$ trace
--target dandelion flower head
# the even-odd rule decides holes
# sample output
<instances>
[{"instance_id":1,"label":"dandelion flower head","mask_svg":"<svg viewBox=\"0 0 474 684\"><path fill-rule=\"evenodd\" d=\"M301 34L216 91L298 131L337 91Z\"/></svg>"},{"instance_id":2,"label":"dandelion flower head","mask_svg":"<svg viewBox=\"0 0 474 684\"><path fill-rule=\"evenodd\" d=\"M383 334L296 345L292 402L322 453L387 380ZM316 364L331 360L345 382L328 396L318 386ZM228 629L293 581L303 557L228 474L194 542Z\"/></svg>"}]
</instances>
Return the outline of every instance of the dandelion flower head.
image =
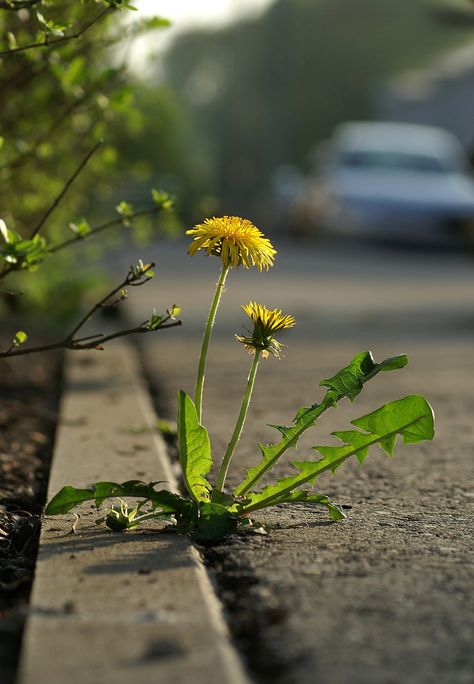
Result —
<instances>
[{"instance_id":1,"label":"dandelion flower head","mask_svg":"<svg viewBox=\"0 0 474 684\"><path fill-rule=\"evenodd\" d=\"M193 241L189 247L188 252L192 257L198 250L203 250L212 255L220 256L224 266L237 267L242 265L246 268L256 267L261 271L272 266L276 253L271 243L255 225L249 220L233 216L206 218L204 222L187 231L188 235L194 236Z\"/></svg>"},{"instance_id":2,"label":"dandelion flower head","mask_svg":"<svg viewBox=\"0 0 474 684\"><path fill-rule=\"evenodd\" d=\"M293 327L296 323L294 317L288 314L283 314L280 309L269 310L266 307L255 302L249 302L249 304L241 307L253 322L253 331L250 337L236 336L237 340L244 344L247 349L252 353L256 350L262 351L262 355L265 359L271 353L280 359L282 346L278 341L274 339L274 334L279 331Z\"/></svg>"}]
</instances>

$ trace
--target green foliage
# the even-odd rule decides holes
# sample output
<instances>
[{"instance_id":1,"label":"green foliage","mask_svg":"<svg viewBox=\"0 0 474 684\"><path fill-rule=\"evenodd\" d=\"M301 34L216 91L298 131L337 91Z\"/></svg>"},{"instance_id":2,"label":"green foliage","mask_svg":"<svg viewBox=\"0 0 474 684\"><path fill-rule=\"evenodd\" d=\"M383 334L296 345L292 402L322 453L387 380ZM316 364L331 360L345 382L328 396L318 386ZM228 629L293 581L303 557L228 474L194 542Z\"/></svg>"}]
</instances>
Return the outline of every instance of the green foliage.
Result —
<instances>
[{"instance_id":1,"label":"green foliage","mask_svg":"<svg viewBox=\"0 0 474 684\"><path fill-rule=\"evenodd\" d=\"M0 233L3 240L3 244L0 248L0 256L4 259L7 264L11 264L18 270L25 269L32 272L45 258L49 254L46 240L38 234L29 239L24 239L15 231L8 228L3 220L0 220Z\"/></svg>"},{"instance_id":2,"label":"green foliage","mask_svg":"<svg viewBox=\"0 0 474 684\"><path fill-rule=\"evenodd\" d=\"M91 229L89 222L83 218L74 223L74 222L69 223L69 228L80 238L84 238L90 235Z\"/></svg>"},{"instance_id":3,"label":"green foliage","mask_svg":"<svg viewBox=\"0 0 474 684\"><path fill-rule=\"evenodd\" d=\"M23 331L18 331L15 335L13 341L13 345L14 347L18 347L25 343L27 341L28 337L27 333Z\"/></svg>"},{"instance_id":4,"label":"green foliage","mask_svg":"<svg viewBox=\"0 0 474 684\"><path fill-rule=\"evenodd\" d=\"M186 487L191 497L196 501L209 501L209 493L211 486L205 477L210 471L212 464L210 441L207 431L199 422L195 405L191 398L181 390L178 395L178 437L180 452L181 467Z\"/></svg>"},{"instance_id":5,"label":"green foliage","mask_svg":"<svg viewBox=\"0 0 474 684\"><path fill-rule=\"evenodd\" d=\"M217 541L233 533L240 528L252 528L251 513L271 506L299 502L326 508L331 520L338 521L346 518L342 508L325 495L300 488L306 485L314 486L316 479L326 471L334 472L353 455L362 465L371 446L378 444L385 453L392 457L398 435L406 445L434 439L434 417L429 403L421 396L413 395L389 403L352 421L353 429L332 433L343 444L339 446L319 445L311 448L322 458L290 463L297 472L257 491L253 489L263 475L269 471L286 451L297 446L299 438L304 431L316 425L317 418L327 409L334 406L345 397L353 401L367 381L380 372L402 369L407 363L406 355L393 357L376 364L370 352L362 352L331 378L321 381L321 385L328 388L321 402L299 409L291 427L276 426L283 438L274 445L259 445L263 456L261 463L248 471L245 479L231 495L214 488L206 477L212 466L211 448L207 430L199 424L194 403L183 390L178 394L178 439L183 477L190 499L163 490L155 491L155 484L132 481L121 484L100 482L84 490L66 486L50 501L46 509L47 516L67 513L81 503L93 500L98 507L107 499L118 497L119 501L102 519L114 531L130 529L145 520L164 517L181 531L200 541ZM132 510L121 500L125 497L137 498L139 502Z\"/></svg>"},{"instance_id":6,"label":"green foliage","mask_svg":"<svg viewBox=\"0 0 474 684\"><path fill-rule=\"evenodd\" d=\"M320 404L315 404L310 407L302 407L298 412L291 426L272 425L282 434L282 438L279 442L268 445L258 444L263 457L261 462L256 466L248 470L246 478L235 490L235 495L242 495L254 487L264 474L274 466L282 455L290 448L296 447L300 436L309 428L316 426L317 420L327 409L333 407L344 397L349 398L352 402L360 392L367 381L382 371L395 369L404 367L409 362L405 355L394 357L377 364L370 352L366 351L359 354L344 368L331 378L321 381L320 385L329 388Z\"/></svg>"},{"instance_id":7,"label":"green foliage","mask_svg":"<svg viewBox=\"0 0 474 684\"><path fill-rule=\"evenodd\" d=\"M166 192L152 189L151 193L152 199L156 207L163 210L168 211L172 210L174 206L174 201L172 197Z\"/></svg>"},{"instance_id":8,"label":"green foliage","mask_svg":"<svg viewBox=\"0 0 474 684\"><path fill-rule=\"evenodd\" d=\"M162 321L162 316L161 316L156 313L156 309L154 309L152 316L149 318L146 324L149 329L152 330L157 330L160 325Z\"/></svg>"},{"instance_id":9,"label":"green foliage","mask_svg":"<svg viewBox=\"0 0 474 684\"><path fill-rule=\"evenodd\" d=\"M291 462L299 474L282 479L275 484L264 488L261 492L247 494L245 503L235 506L240 513L247 513L279 503L301 486L307 483L313 485L317 477L329 469L333 473L350 457L354 455L361 464L368 455L369 447L377 443L388 455L392 456L397 436L402 436L404 445L434 438L434 421L432 409L424 397L415 395L386 404L375 411L352 421L352 424L366 431L337 431L333 433L340 441L344 442L344 446L316 446L312 448L324 458L316 461Z\"/></svg>"},{"instance_id":10,"label":"green foliage","mask_svg":"<svg viewBox=\"0 0 474 684\"><path fill-rule=\"evenodd\" d=\"M125 201L121 201L117 206L116 209L117 213L122 216L128 218L133 214L133 205Z\"/></svg>"},{"instance_id":11,"label":"green foliage","mask_svg":"<svg viewBox=\"0 0 474 684\"><path fill-rule=\"evenodd\" d=\"M135 266L133 263L130 267L130 273L134 279L138 279L144 276L150 278L154 277L154 273L152 270L153 266L154 265L150 263L144 264L140 258Z\"/></svg>"},{"instance_id":12,"label":"green foliage","mask_svg":"<svg viewBox=\"0 0 474 684\"><path fill-rule=\"evenodd\" d=\"M41 269L33 281L24 275L43 262L49 250L70 239L71 231L79 240L95 234L91 226L108 222L114 206L119 205L121 225L134 225L134 235L153 234L157 227L153 212L138 211L141 224L136 224L128 209L131 205L117 196L135 174L140 173L141 183L150 186L150 177L157 178L157 168L161 168L164 177L170 161L154 149L154 167L144 167L137 154L121 161L116 146L124 136L128 139L140 138L144 123L142 112L136 102L134 81L124 64L116 63L121 43L148 32L164 29L170 23L159 16L125 22L125 10L133 10L133 3L107 0L82 1L70 0L39 0L31 6L12 3L10 8L0 1L0 90L2 94L0 153L0 180L2 187L1 215L8 227L8 241L0 235L0 279L10 273L16 289L25 293L17 305L25 310L40 305L51 310L50 302L57 291L60 271L68 275L70 286L63 282L60 307L71 312L78 304L72 297L81 297L89 288L89 278L84 268L77 269L74 259L62 251L48 262L48 269ZM106 142L94 156L58 203L54 204L65 183L97 141L105 138ZM40 236L33 235L33 228L54 205L54 211L42 227ZM168 214L172 203L163 192L160 207L155 201L154 208ZM174 139L173 121L166 121L168 141ZM135 191L136 202L147 202L146 194ZM157 112L154 118L156 128L160 126L161 113ZM61 321L63 316L52 311L51 317Z\"/></svg>"},{"instance_id":13,"label":"green foliage","mask_svg":"<svg viewBox=\"0 0 474 684\"><path fill-rule=\"evenodd\" d=\"M49 502L45 510L46 515L54 515L68 513L76 506L85 502L93 502L98 509L107 498L125 497L146 498L154 508L158 508L163 512L167 513L179 510L181 498L166 490L155 490L156 482L147 484L137 480L131 480L120 484L109 482L99 482L88 488L81 489L70 486L63 487Z\"/></svg>"},{"instance_id":14,"label":"green foliage","mask_svg":"<svg viewBox=\"0 0 474 684\"><path fill-rule=\"evenodd\" d=\"M71 28L71 24L67 23L60 22L52 20L47 20L41 13L37 11L36 13L36 17L41 27L46 35L50 36L59 37L63 37L66 31Z\"/></svg>"},{"instance_id":15,"label":"green foliage","mask_svg":"<svg viewBox=\"0 0 474 684\"><path fill-rule=\"evenodd\" d=\"M188 130L186 120L179 120L176 103L166 92L140 87L137 94L154 114L161 107L162 120L146 119L133 105L133 93L121 67L112 66L96 43L116 45L128 30L112 22L116 9L135 9L127 0L98 0L103 12L86 19L90 3L39 1L37 9L29 13L25 25L12 26L0 15L0 29L6 28L7 57L21 55L11 94L5 94L6 135L0 154L0 177L6 188L5 216L10 227L0 224L3 241L0 254L8 266L2 274L36 267L49 253L118 223L129 227L140 212L118 194L133 181L139 184L153 172L157 148L163 151L168 173L187 191L183 160L205 184L215 173L216 187L232 201L255 201L271 171L280 161L301 160L315 138L347 114L346 103L359 114L367 110L367 93L380 76L388 73L396 64L386 35L379 50L361 43L356 26L367 27L367 15L348 0L277 2L269 16L279 45L271 45L273 38L239 27L237 41L212 36L202 44L200 73L195 50L181 49L195 39L185 37L173 57L178 65L173 75L204 116L196 131ZM178 396L177 437L186 495L155 489L156 482L98 482L88 488L63 487L47 505L47 515L64 514L85 503L115 501L99 521L118 532L155 518L171 523L180 532L204 541L219 540L238 530L252 528L251 514L266 507L298 502L326 509L333 522L345 517L341 506L312 488L321 473L334 472L352 456L361 464L374 444L391 456L398 438L406 445L434 438L433 411L424 397L413 395L389 403L352 421L353 429L332 433L342 444L313 446L312 459L291 462L292 474L257 489L286 452L296 447L305 430L315 427L321 414L345 398L354 401L368 381L379 373L403 368L408 363L405 354L376 363L369 351L356 355L345 368L319 383L325 389L321 402L300 408L290 426L274 425L282 437L275 444L259 445L261 458L232 493L224 491L226 473L246 418L260 355L255 353L239 417L214 486L210 474L213 464L209 435L201 420L205 363L216 311L229 266L223 266L204 336L196 390L196 403L182 390ZM121 333L77 338L77 331L101 306L111 306L127 297L127 286L141 285L153 276L152 264L140 262L131 266L127 279L93 307L60 344L69 348L98 348ZM89 215L90 201L113 200L119 218L95 226L84 218L71 223L70 217ZM169 322L181 311L175 304L162 316L154 311L148 320L123 334L149 332L178 324ZM119 179L110 171L117 161L115 145L97 143L109 125L126 158ZM307 84L299 76L308 54L294 48L288 38L297 37L298 49L306 43L316 46ZM334 55L334 34L327 28L332 25L342 29L334 70L320 57L329 46ZM154 211L169 213L174 201L166 192L153 189ZM88 165L87 184L83 178L69 191L78 174L77 159L71 163L71 129L76 153ZM357 77L347 71L352 48L363 52L365 66ZM400 11L398 3L364 0L364 5L376 11ZM21 212L10 198L14 175L23 190ZM142 150L144 162L131 175L123 168ZM18 118L23 100L18 85L32 87L31 98ZM213 140L213 159L210 166L205 160L206 137ZM48 115L37 134L35 114L44 109ZM278 88L279 66L292 88ZM216 235L214 253L224 255L222 235ZM142 26L147 30L164 26L159 18ZM19 331L12 345L19 348L27 337ZM269 74L265 54L277 55ZM193 140L193 154L182 155L188 140ZM286 147L287 131L292 130L293 151ZM321 91L333 105L321 107ZM3 352L3 356L23 353L22 348ZM56 211L67 190L69 200ZM75 236L62 237L66 225ZM237 59L231 49L241 41ZM63 105L58 117L52 103ZM307 21L304 17L321 18L325 21ZM35 172L26 169L33 160ZM106 28L98 34L99 22ZM54 209L54 225L49 219Z\"/></svg>"}]
</instances>

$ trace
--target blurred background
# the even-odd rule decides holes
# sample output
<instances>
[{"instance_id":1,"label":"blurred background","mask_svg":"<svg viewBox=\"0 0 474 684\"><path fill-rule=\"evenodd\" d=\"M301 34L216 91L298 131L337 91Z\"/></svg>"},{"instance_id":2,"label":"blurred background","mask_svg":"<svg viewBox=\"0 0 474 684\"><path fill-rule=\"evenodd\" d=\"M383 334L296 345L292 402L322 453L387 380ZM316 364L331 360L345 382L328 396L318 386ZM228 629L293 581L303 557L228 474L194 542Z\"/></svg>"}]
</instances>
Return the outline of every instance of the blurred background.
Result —
<instances>
[{"instance_id":1,"label":"blurred background","mask_svg":"<svg viewBox=\"0 0 474 684\"><path fill-rule=\"evenodd\" d=\"M149 205L152 186L176 196L176 213L135 222L132 230L103 234L106 241L86 241L80 250L67 250L28 278L15 277L27 296L15 301L20 308L31 302L62 322L73 316L78 297L93 298L105 279L88 261L95 256L114 274L138 255L159 260L163 298L166 277L180 300L184 274L197 278L183 245L164 242L167 235L183 236L184 229L210 215L235 214L251 218L275 243L282 255L281 274L286 258L290 279L307 278L295 289L313 298L317 278L354 285L352 307L366 309L371 293L384 291L401 313L417 302L414 324L424 325L420 310L429 310L440 323L439 304L444 301L446 329L453 330L453 316L467 330L464 314L471 311L472 253L474 242L474 3L467 0L204 0L136 0L137 12L118 12L77 41L47 52L30 51L1 62L0 167L2 217L10 227L25 234L47 207L95 140L106 140L48 222L47 235L52 242L66 238L85 217L91 226L107 221L124 199L138 210ZM0 27L4 41L25 41L35 31L35 16L26 10L16 13L2 12ZM46 6L47 17L81 11L75 2ZM274 291L285 287L270 280L267 305L274 305ZM309 303L301 297L287 304L306 311ZM369 317L387 306L381 299ZM347 294L340 293L341 311L347 304ZM401 296L393 289L403 280Z\"/></svg>"},{"instance_id":2,"label":"blurred background","mask_svg":"<svg viewBox=\"0 0 474 684\"><path fill-rule=\"evenodd\" d=\"M393 121L443 127L457 137L467 158L474 154L474 46L473 42L474 8L469 0L268 0L260 3L218 2L206 1L186 16L192 3L159 3L164 15L179 7L173 34L168 35L165 52L160 47L143 66L150 99L157 86L168 88L183 118L179 138L186 141L187 155L180 176L169 180L174 183L189 222L213 211L251 215L274 231L316 236L319 230L330 229L328 212L346 208L320 206L329 201L343 202L359 182L353 159L350 165L354 177L341 180L337 174L350 168L334 132L339 124L350 121ZM428 174L468 171L460 150L449 155L448 143L428 140L417 151L421 165L399 156L396 170L393 159L382 159L384 151L408 155L411 146L402 130L397 141L387 128L387 136L380 135L377 171L393 171L388 181L402 186L405 182L404 170L410 177L407 184L418 181L421 189ZM447 197L433 219L452 224L472 217L472 189L470 185ZM377 132L367 129L363 139L345 142L363 152ZM406 213L411 202L400 193L401 211ZM433 211L425 189L426 213ZM144 3L142 9L155 8L156 3ZM362 175L368 168L361 163L358 168ZM434 187L431 202L435 204L437 192ZM396 192L391 205L387 211L395 209Z\"/></svg>"}]
</instances>

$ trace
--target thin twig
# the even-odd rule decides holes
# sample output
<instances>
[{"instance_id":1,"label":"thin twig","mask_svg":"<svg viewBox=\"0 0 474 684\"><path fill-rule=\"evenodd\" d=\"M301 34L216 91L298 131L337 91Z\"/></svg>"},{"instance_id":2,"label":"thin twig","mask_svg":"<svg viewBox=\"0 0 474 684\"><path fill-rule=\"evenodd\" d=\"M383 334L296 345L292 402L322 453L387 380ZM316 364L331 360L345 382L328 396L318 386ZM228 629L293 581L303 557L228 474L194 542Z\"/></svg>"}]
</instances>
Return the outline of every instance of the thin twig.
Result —
<instances>
[{"instance_id":1,"label":"thin twig","mask_svg":"<svg viewBox=\"0 0 474 684\"><path fill-rule=\"evenodd\" d=\"M109 6L79 29L69 35L55 38L50 38L46 37L44 41L39 42L17 47L2 51L0 51L0 57L5 57L17 53L32 49L56 46L58 45L80 37L87 31L97 22L107 14L113 10Z\"/></svg>"},{"instance_id":2,"label":"thin twig","mask_svg":"<svg viewBox=\"0 0 474 684\"><path fill-rule=\"evenodd\" d=\"M77 235L53 246L48 249L48 253L52 254L79 241L85 240L92 236L109 228L124 222L125 221L131 221L137 218L153 214L158 212L162 209L157 206L152 208L138 211L127 216L120 216L96 227L91 229L90 232L83 236Z\"/></svg>"},{"instance_id":3,"label":"thin twig","mask_svg":"<svg viewBox=\"0 0 474 684\"><path fill-rule=\"evenodd\" d=\"M151 208L138 211L126 216L121 216L106 222L92 229L85 235L77 235L60 243L47 248L47 253L52 254L72 245L78 242L86 240L92 236L114 226L128 221L132 221L137 218L158 213L163 208L155 206ZM6 264L0 272L0 281L13 272L21 269L21 265L15 264Z\"/></svg>"},{"instance_id":4,"label":"thin twig","mask_svg":"<svg viewBox=\"0 0 474 684\"><path fill-rule=\"evenodd\" d=\"M142 324L136 327L115 332L108 335L102 335L92 342L84 344L79 340L74 340L69 342L65 339L57 342L35 347L27 348L18 348L11 351L0 352L0 358L11 358L11 357L50 351L61 349L78 350L83 350L100 349L101 345L107 342L117 338L134 334L143 334L169 328L181 326L183 321L179 320L164 324L155 329L147 328Z\"/></svg>"},{"instance_id":5,"label":"thin twig","mask_svg":"<svg viewBox=\"0 0 474 684\"><path fill-rule=\"evenodd\" d=\"M149 326L147 321L142 322L139 326L121 330L108 334L98 333L82 337L76 336L85 323L96 314L98 310L104 307L109 299L128 286L140 286L152 280L146 274L155 264L150 264L139 273L135 273L131 268L126 277L119 286L115 287L86 313L75 327L61 340L47 344L34 347L15 347L14 345L0 353L0 358L6 358L61 349L79 350L102 349L103 344L117 338L134 334L142 334L159 330L180 326L183 322L172 320L172 313L167 314L156 327Z\"/></svg>"},{"instance_id":6,"label":"thin twig","mask_svg":"<svg viewBox=\"0 0 474 684\"><path fill-rule=\"evenodd\" d=\"M91 158L102 144L103 141L99 141L87 154L76 169L72 175L67 181L59 194L48 209L43 217L30 236L30 240L38 233L55 208L56 208L75 180Z\"/></svg>"},{"instance_id":7,"label":"thin twig","mask_svg":"<svg viewBox=\"0 0 474 684\"><path fill-rule=\"evenodd\" d=\"M130 270L126 278L117 286L111 290L108 294L96 303L84 316L67 336L66 339L72 341L75 335L96 312L109 300L115 295L133 282L138 285L148 282L149 278L144 281L138 281ZM149 269L153 268L154 264L150 264ZM146 273L142 274L146 277Z\"/></svg>"}]
</instances>

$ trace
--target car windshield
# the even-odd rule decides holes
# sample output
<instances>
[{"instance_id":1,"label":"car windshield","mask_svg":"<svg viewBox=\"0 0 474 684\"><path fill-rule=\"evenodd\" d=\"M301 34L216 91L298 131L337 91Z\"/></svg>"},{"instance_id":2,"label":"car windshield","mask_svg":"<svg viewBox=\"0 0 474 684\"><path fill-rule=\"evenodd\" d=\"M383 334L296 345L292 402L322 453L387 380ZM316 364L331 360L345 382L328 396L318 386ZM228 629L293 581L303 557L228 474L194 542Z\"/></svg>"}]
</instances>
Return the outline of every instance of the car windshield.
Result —
<instances>
[{"instance_id":1,"label":"car windshield","mask_svg":"<svg viewBox=\"0 0 474 684\"><path fill-rule=\"evenodd\" d=\"M366 169L381 169L435 173L447 173L451 170L445 162L436 157L422 154L380 150L352 150L343 152L339 159L339 163L344 167Z\"/></svg>"}]
</instances>

